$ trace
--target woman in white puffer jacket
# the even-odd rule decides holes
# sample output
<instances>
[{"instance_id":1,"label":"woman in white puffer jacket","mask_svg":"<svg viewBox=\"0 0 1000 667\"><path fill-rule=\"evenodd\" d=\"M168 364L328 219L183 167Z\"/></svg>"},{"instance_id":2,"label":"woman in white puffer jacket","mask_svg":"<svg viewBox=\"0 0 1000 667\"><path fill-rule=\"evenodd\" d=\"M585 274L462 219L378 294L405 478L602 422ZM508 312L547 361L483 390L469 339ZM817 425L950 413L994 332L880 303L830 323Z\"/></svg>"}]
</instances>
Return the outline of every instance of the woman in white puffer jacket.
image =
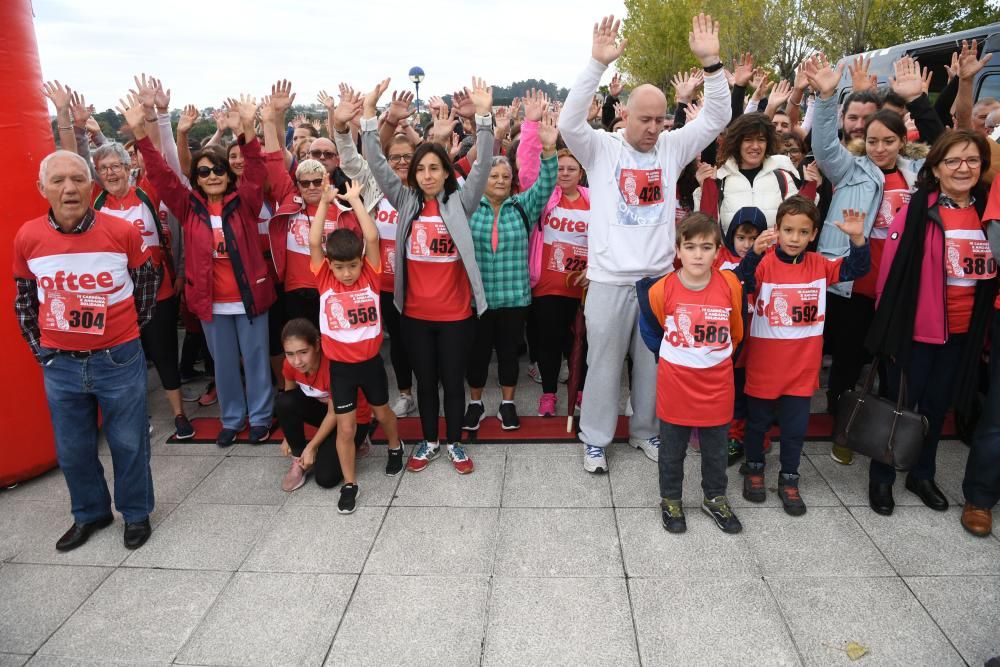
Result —
<instances>
[{"instance_id":1,"label":"woman in white puffer jacket","mask_svg":"<svg viewBox=\"0 0 1000 667\"><path fill-rule=\"evenodd\" d=\"M781 153L777 132L771 120L764 113L750 113L739 117L727 129L719 151L719 166L716 170L703 166L698 173L700 187L694 191L695 209L718 218L724 235L727 231L731 220L738 210L745 207L756 207L764 213L770 228L774 226L777 209L783 200L799 192L794 166L788 157Z\"/></svg>"}]
</instances>

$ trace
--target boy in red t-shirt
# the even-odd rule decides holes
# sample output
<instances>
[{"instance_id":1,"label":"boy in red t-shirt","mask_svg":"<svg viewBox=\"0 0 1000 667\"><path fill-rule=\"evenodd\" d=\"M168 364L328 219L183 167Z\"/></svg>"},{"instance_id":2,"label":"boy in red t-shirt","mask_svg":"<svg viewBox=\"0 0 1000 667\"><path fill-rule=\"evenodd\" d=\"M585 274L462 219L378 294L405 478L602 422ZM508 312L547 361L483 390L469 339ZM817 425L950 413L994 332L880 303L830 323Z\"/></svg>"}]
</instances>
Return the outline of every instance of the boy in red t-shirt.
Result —
<instances>
[{"instance_id":1,"label":"boy in red t-shirt","mask_svg":"<svg viewBox=\"0 0 1000 667\"><path fill-rule=\"evenodd\" d=\"M380 351L382 336L379 290L381 275L381 257L378 230L361 200L361 183L351 183L343 196L328 184L329 179L325 176L323 196L309 230L310 268L315 276L320 298L319 316L323 351L330 360L330 378L334 410L337 417L337 450L345 479L337 509L344 514L354 512L358 492L355 471L356 396L360 387L388 438L391 468L402 470L403 448L398 436L396 416L388 407L388 382ZM335 197L351 204L362 229L364 240L348 229L336 229L323 240L325 213Z\"/></svg>"},{"instance_id":2,"label":"boy in red t-shirt","mask_svg":"<svg viewBox=\"0 0 1000 667\"><path fill-rule=\"evenodd\" d=\"M725 533L738 533L743 529L726 499L727 435L733 412L734 390L732 355L743 334L743 293L739 280L733 272L713 267L722 241L718 224L704 213L692 213L677 226L676 246L681 268L654 283L645 291L649 281L643 281L637 286L642 312L640 327L645 342L658 356L656 410L660 423L659 476L663 526L671 533L680 533L687 529L682 506L683 465L692 428L700 429L703 498L702 508Z\"/></svg>"}]
</instances>

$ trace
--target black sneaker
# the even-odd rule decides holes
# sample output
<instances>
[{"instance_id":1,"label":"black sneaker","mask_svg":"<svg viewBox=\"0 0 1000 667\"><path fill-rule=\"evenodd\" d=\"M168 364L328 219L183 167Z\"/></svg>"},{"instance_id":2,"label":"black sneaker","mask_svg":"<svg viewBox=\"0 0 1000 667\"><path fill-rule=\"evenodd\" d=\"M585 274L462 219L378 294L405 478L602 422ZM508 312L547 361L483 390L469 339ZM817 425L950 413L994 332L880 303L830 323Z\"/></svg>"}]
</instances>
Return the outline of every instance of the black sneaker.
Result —
<instances>
[{"instance_id":1,"label":"black sneaker","mask_svg":"<svg viewBox=\"0 0 1000 667\"><path fill-rule=\"evenodd\" d=\"M350 514L354 512L356 508L356 501L359 495L359 487L355 484L344 484L341 488L338 504L338 512L342 514Z\"/></svg>"},{"instance_id":2,"label":"black sneaker","mask_svg":"<svg viewBox=\"0 0 1000 667\"><path fill-rule=\"evenodd\" d=\"M515 430L520 428L520 423L515 404L511 402L505 402L500 405L497 415L498 421L500 419L502 430Z\"/></svg>"},{"instance_id":3,"label":"black sneaker","mask_svg":"<svg viewBox=\"0 0 1000 667\"><path fill-rule=\"evenodd\" d=\"M184 414L175 416L175 439L180 440L184 440L192 438L195 436L195 430L186 416Z\"/></svg>"},{"instance_id":4,"label":"black sneaker","mask_svg":"<svg viewBox=\"0 0 1000 667\"><path fill-rule=\"evenodd\" d=\"M705 498L703 501L702 508L705 513L712 517L718 527L724 532L730 534L740 533L742 530L742 526L740 522L733 512L725 496L719 496L711 499Z\"/></svg>"},{"instance_id":5,"label":"black sneaker","mask_svg":"<svg viewBox=\"0 0 1000 667\"><path fill-rule=\"evenodd\" d=\"M673 500L661 499L661 518L664 527L668 532L678 534L686 531L686 521L681 502L680 500Z\"/></svg>"},{"instance_id":6,"label":"black sneaker","mask_svg":"<svg viewBox=\"0 0 1000 667\"><path fill-rule=\"evenodd\" d=\"M218 434L216 444L220 447L227 448L233 445L238 434L237 430L222 428Z\"/></svg>"},{"instance_id":7,"label":"black sneaker","mask_svg":"<svg viewBox=\"0 0 1000 667\"><path fill-rule=\"evenodd\" d=\"M385 470L386 476L396 476L402 472L404 465L404 457L405 449L401 440L399 447L395 449L389 448Z\"/></svg>"},{"instance_id":8,"label":"black sneaker","mask_svg":"<svg viewBox=\"0 0 1000 667\"><path fill-rule=\"evenodd\" d=\"M261 444L266 442L270 435L270 426L251 426L248 439L251 444Z\"/></svg>"},{"instance_id":9,"label":"black sneaker","mask_svg":"<svg viewBox=\"0 0 1000 667\"><path fill-rule=\"evenodd\" d=\"M742 442L734 438L730 438L728 441L728 466L732 466L744 456L744 450Z\"/></svg>"},{"instance_id":10,"label":"black sneaker","mask_svg":"<svg viewBox=\"0 0 1000 667\"><path fill-rule=\"evenodd\" d=\"M750 502L761 503L766 500L766 491L764 475L764 463L745 463L746 471L743 481L743 497Z\"/></svg>"},{"instance_id":11,"label":"black sneaker","mask_svg":"<svg viewBox=\"0 0 1000 667\"><path fill-rule=\"evenodd\" d=\"M778 494L783 506L785 512L792 516L800 516L806 513L806 505L802 500L798 489L799 478L799 474L787 474L783 473L779 475L778 486Z\"/></svg>"},{"instance_id":12,"label":"black sneaker","mask_svg":"<svg viewBox=\"0 0 1000 667\"><path fill-rule=\"evenodd\" d=\"M481 423L485 417L485 409L481 401L479 402L469 402L463 421L463 430L473 431L477 431Z\"/></svg>"}]
</instances>

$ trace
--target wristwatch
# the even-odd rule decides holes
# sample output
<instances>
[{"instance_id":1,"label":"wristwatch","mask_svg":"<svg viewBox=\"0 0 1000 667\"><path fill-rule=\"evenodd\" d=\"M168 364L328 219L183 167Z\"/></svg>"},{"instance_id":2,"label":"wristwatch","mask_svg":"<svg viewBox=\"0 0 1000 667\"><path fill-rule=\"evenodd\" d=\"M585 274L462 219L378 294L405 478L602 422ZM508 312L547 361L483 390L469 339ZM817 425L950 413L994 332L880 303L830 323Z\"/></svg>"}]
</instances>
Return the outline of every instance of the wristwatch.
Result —
<instances>
[{"instance_id":1,"label":"wristwatch","mask_svg":"<svg viewBox=\"0 0 1000 667\"><path fill-rule=\"evenodd\" d=\"M723 63L720 61L714 64L702 68L706 74L710 74L720 70L723 68Z\"/></svg>"}]
</instances>

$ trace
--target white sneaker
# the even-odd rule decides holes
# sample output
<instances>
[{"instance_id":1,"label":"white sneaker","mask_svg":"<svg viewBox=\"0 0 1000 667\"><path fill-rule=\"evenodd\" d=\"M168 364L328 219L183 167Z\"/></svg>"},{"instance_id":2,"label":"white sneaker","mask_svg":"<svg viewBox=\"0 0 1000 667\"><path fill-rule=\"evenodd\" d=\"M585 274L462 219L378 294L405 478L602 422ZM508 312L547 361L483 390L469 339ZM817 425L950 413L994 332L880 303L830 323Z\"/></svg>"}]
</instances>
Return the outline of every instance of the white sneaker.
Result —
<instances>
[{"instance_id":1,"label":"white sneaker","mask_svg":"<svg viewBox=\"0 0 1000 667\"><path fill-rule=\"evenodd\" d=\"M636 438L630 437L629 441L629 445L638 449L641 449L647 458L655 462L658 461L658 453L661 441L659 437L655 435L648 439Z\"/></svg>"},{"instance_id":2,"label":"white sneaker","mask_svg":"<svg viewBox=\"0 0 1000 667\"><path fill-rule=\"evenodd\" d=\"M583 465L586 471L592 473L603 473L609 471L604 448L589 445L585 445L585 452Z\"/></svg>"},{"instance_id":3,"label":"white sneaker","mask_svg":"<svg viewBox=\"0 0 1000 667\"><path fill-rule=\"evenodd\" d=\"M569 376L569 372L568 365L562 365L561 368L558 379L559 382L563 384L567 383Z\"/></svg>"},{"instance_id":4,"label":"white sneaker","mask_svg":"<svg viewBox=\"0 0 1000 667\"><path fill-rule=\"evenodd\" d=\"M399 418L404 417L416 411L416 403L412 395L400 393L399 397L392 407L393 413Z\"/></svg>"},{"instance_id":5,"label":"white sneaker","mask_svg":"<svg viewBox=\"0 0 1000 667\"><path fill-rule=\"evenodd\" d=\"M527 372L528 377L538 384L542 384L542 379L540 371L536 363L529 363L528 367Z\"/></svg>"}]
</instances>

